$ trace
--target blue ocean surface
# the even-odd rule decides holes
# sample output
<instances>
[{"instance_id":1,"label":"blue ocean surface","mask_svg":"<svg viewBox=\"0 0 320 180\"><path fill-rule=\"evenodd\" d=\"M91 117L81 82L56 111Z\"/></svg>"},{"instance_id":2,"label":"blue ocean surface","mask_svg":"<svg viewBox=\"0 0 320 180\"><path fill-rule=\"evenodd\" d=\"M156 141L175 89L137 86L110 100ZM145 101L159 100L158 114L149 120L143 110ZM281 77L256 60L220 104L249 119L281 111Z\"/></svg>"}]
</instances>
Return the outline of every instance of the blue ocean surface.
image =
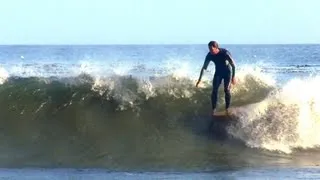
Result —
<instances>
[{"instance_id":1,"label":"blue ocean surface","mask_svg":"<svg viewBox=\"0 0 320 180\"><path fill-rule=\"evenodd\" d=\"M231 106L236 113L231 124L224 122L212 127L210 95L212 88L211 84L214 72L214 63L209 64L199 88L195 86L208 49L205 45L59 45L0 46L0 168L0 177L18 179L66 179L71 178L114 179L207 179L218 178L243 179L270 178L274 179L319 178L320 146L320 45L299 44L295 45L221 45L230 51L236 63L236 84L231 88L232 98ZM224 108L224 94L222 85L219 91L219 110Z\"/></svg>"},{"instance_id":2,"label":"blue ocean surface","mask_svg":"<svg viewBox=\"0 0 320 180\"><path fill-rule=\"evenodd\" d=\"M286 168L282 169L272 168L265 168L263 169L247 169L236 171L229 171L207 172L109 172L104 170L90 169L21 169L4 169L0 170L0 177L7 179L25 179L40 180L44 179L48 180L55 179L93 179L91 180L116 179L122 180L130 179L134 179L138 180L145 179L185 179L189 180L206 179L319 179L320 177L319 168Z\"/></svg>"}]
</instances>

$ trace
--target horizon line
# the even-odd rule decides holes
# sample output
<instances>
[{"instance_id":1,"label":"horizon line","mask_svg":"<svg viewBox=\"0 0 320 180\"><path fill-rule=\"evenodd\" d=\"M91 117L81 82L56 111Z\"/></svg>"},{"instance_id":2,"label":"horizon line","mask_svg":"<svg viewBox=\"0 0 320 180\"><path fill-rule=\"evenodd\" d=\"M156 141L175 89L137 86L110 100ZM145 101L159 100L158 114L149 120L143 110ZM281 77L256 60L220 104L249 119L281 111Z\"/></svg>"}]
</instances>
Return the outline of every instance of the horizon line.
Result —
<instances>
[{"instance_id":1,"label":"horizon line","mask_svg":"<svg viewBox=\"0 0 320 180\"><path fill-rule=\"evenodd\" d=\"M82 43L60 43L62 44L54 43L30 43L13 43L11 44L0 44L0 46L91 46L124 46L128 45L129 46L133 45L137 46L142 45L140 46L151 45L207 45L207 43L125 43L111 43L107 44L99 43L86 43L88 44ZM221 45L320 45L320 41L319 43L218 43Z\"/></svg>"}]
</instances>

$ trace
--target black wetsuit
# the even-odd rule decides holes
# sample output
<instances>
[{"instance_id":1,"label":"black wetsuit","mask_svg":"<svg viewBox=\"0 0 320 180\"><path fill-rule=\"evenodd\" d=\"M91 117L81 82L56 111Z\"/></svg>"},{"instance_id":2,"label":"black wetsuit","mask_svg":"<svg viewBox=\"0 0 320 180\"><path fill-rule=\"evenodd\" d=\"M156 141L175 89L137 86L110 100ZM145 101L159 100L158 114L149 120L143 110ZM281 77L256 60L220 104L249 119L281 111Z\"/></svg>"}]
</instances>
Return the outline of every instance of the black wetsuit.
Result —
<instances>
[{"instance_id":1,"label":"black wetsuit","mask_svg":"<svg viewBox=\"0 0 320 180\"><path fill-rule=\"evenodd\" d=\"M212 107L213 111L216 107L217 103L218 90L220 85L222 81L223 78L224 82L225 102L225 106L227 110L230 107L231 95L229 86L231 82L232 78L234 78L235 74L235 66L230 54L228 50L221 48L219 48L219 53L215 55L209 52L206 57L203 65L203 69L207 69L208 65L209 65L210 61L213 61L215 65L215 72L213 80L213 87L211 97L212 105Z\"/></svg>"}]
</instances>

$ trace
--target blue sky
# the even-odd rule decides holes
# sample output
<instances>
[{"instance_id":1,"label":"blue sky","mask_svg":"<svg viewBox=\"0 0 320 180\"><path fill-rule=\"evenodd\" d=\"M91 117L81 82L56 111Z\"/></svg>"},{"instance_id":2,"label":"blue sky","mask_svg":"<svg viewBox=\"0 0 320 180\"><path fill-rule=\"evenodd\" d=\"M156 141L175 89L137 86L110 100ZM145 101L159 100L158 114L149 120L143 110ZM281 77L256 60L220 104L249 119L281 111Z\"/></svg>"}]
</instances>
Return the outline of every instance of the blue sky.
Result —
<instances>
[{"instance_id":1,"label":"blue sky","mask_svg":"<svg viewBox=\"0 0 320 180\"><path fill-rule=\"evenodd\" d=\"M116 0L16 0L7 0L0 3L0 44L151 44L163 44L206 43L210 40L216 40L223 44L280 43L320 43L320 0L218 0Z\"/></svg>"}]
</instances>

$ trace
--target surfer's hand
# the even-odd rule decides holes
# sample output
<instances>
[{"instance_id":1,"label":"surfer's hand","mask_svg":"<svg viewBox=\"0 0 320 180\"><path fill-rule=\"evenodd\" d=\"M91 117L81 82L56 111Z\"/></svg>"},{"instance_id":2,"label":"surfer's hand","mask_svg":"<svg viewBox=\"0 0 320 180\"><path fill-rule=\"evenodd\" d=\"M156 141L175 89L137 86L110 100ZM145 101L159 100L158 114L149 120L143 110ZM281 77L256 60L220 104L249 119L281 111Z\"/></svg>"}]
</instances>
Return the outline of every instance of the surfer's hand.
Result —
<instances>
[{"instance_id":1,"label":"surfer's hand","mask_svg":"<svg viewBox=\"0 0 320 180\"><path fill-rule=\"evenodd\" d=\"M200 82L201 81L197 81L196 86L197 88L198 86Z\"/></svg>"},{"instance_id":2,"label":"surfer's hand","mask_svg":"<svg viewBox=\"0 0 320 180\"><path fill-rule=\"evenodd\" d=\"M235 85L236 83L236 82L235 78L232 78L232 84Z\"/></svg>"}]
</instances>

